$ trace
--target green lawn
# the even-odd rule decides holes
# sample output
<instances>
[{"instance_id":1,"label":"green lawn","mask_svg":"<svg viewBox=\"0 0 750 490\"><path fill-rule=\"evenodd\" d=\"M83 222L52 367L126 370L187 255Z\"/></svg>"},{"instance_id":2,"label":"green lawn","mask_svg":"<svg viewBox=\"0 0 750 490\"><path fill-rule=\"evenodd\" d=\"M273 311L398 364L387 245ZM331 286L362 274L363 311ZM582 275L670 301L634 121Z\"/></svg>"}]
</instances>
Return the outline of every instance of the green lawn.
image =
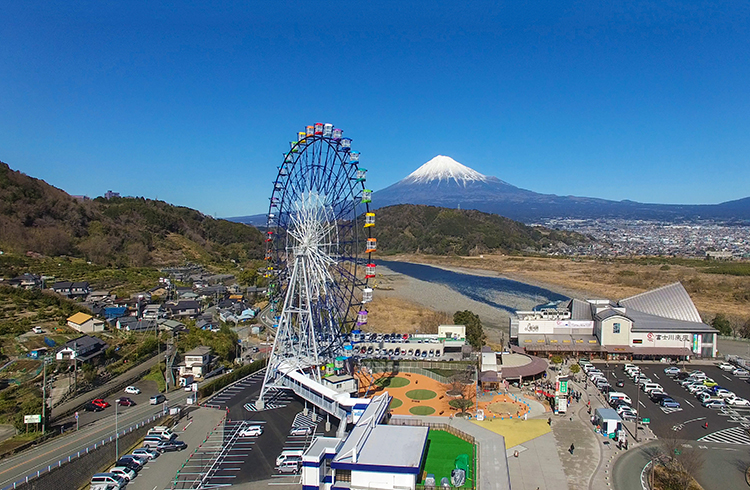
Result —
<instances>
[{"instance_id":1,"label":"green lawn","mask_svg":"<svg viewBox=\"0 0 750 490\"><path fill-rule=\"evenodd\" d=\"M436 411L434 408L427 406L417 406L409 409L409 412L415 415L423 415L421 416L431 415Z\"/></svg>"},{"instance_id":2,"label":"green lawn","mask_svg":"<svg viewBox=\"0 0 750 490\"><path fill-rule=\"evenodd\" d=\"M467 442L444 431L436 430L429 430L427 454L420 477L427 474L434 474L438 486L442 477L446 477L450 478L451 472L455 467L455 458L461 454L468 454L470 459L471 474L467 476L467 482L465 486L469 486L473 483L474 457L474 449L472 444Z\"/></svg>"},{"instance_id":3,"label":"green lawn","mask_svg":"<svg viewBox=\"0 0 750 490\"><path fill-rule=\"evenodd\" d=\"M394 409L400 407L403 403L400 399L394 398L393 397L389 406L390 409Z\"/></svg>"},{"instance_id":4,"label":"green lawn","mask_svg":"<svg viewBox=\"0 0 750 490\"><path fill-rule=\"evenodd\" d=\"M418 389L414 390L411 390L406 393L406 396L414 400L428 400L436 397L438 395L434 391L423 389Z\"/></svg>"},{"instance_id":5,"label":"green lawn","mask_svg":"<svg viewBox=\"0 0 750 490\"><path fill-rule=\"evenodd\" d=\"M398 388L406 386L410 384L410 380L402 377L382 377L377 380L375 384L378 386L387 388L389 387L394 388Z\"/></svg>"}]
</instances>

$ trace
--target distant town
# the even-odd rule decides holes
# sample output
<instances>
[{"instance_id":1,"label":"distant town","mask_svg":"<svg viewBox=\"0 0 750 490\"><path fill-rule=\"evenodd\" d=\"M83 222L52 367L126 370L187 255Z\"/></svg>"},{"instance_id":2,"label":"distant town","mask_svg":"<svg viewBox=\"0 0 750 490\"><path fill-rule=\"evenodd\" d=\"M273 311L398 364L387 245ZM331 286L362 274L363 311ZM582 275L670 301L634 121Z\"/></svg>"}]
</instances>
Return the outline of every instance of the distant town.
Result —
<instances>
[{"instance_id":1,"label":"distant town","mask_svg":"<svg viewBox=\"0 0 750 490\"><path fill-rule=\"evenodd\" d=\"M607 257L635 256L675 256L724 260L730 260L750 257L750 226L721 224L711 220L688 223L676 223L657 221L614 219L584 219L555 218L544 220L538 224L549 228L573 231L595 238L595 242L571 246L562 244L558 249L557 254L562 255L602 256Z\"/></svg>"}]
</instances>

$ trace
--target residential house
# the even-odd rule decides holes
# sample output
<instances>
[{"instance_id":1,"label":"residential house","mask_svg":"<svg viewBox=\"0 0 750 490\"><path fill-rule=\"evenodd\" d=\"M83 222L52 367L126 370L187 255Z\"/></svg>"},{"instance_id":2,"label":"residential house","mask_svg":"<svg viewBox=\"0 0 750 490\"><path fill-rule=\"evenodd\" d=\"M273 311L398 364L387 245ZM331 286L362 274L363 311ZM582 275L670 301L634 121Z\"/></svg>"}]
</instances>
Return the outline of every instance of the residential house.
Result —
<instances>
[{"instance_id":1,"label":"residential house","mask_svg":"<svg viewBox=\"0 0 750 490\"><path fill-rule=\"evenodd\" d=\"M196 327L205 330L210 330L217 333L220 329L220 324L216 321L203 319L199 319L196 323Z\"/></svg>"},{"instance_id":2,"label":"residential house","mask_svg":"<svg viewBox=\"0 0 750 490\"><path fill-rule=\"evenodd\" d=\"M211 348L206 346L199 346L183 354L184 360L179 366L179 372L180 376L192 375L197 378L201 378L208 372L211 361Z\"/></svg>"},{"instance_id":3,"label":"residential house","mask_svg":"<svg viewBox=\"0 0 750 490\"><path fill-rule=\"evenodd\" d=\"M104 317L107 319L117 318L127 316L128 312L128 308L125 306L110 306L104 308Z\"/></svg>"},{"instance_id":4,"label":"residential house","mask_svg":"<svg viewBox=\"0 0 750 490\"><path fill-rule=\"evenodd\" d=\"M192 317L197 316L200 312L200 305L197 301L191 300L179 300L181 301L167 303L165 307L173 318Z\"/></svg>"},{"instance_id":5,"label":"residential house","mask_svg":"<svg viewBox=\"0 0 750 490\"><path fill-rule=\"evenodd\" d=\"M109 302L115 299L113 295L109 291L103 290L96 291L92 291L88 296L87 301L95 303Z\"/></svg>"},{"instance_id":6,"label":"residential house","mask_svg":"<svg viewBox=\"0 0 750 490\"><path fill-rule=\"evenodd\" d=\"M40 276L30 273L26 273L22 275L9 280L5 282L7 285L18 288L25 289L37 289L41 288L42 280Z\"/></svg>"},{"instance_id":7,"label":"residential house","mask_svg":"<svg viewBox=\"0 0 750 490\"><path fill-rule=\"evenodd\" d=\"M63 281L61 282L55 282L51 289L56 293L70 298L71 292L72 282L67 282Z\"/></svg>"},{"instance_id":8,"label":"residential house","mask_svg":"<svg viewBox=\"0 0 750 490\"><path fill-rule=\"evenodd\" d=\"M80 332L86 332L91 333L104 331L104 321L97 319L90 315L82 312L78 312L67 319L67 325L72 328Z\"/></svg>"},{"instance_id":9,"label":"residential house","mask_svg":"<svg viewBox=\"0 0 750 490\"><path fill-rule=\"evenodd\" d=\"M129 332L141 332L151 330L156 331L157 326L157 322L154 320L136 320L138 321L129 323L124 326L125 330Z\"/></svg>"},{"instance_id":10,"label":"residential house","mask_svg":"<svg viewBox=\"0 0 750 490\"><path fill-rule=\"evenodd\" d=\"M76 360L82 362L86 362L103 353L108 348L108 344L98 338L85 335L67 342L63 348L56 353L56 360L60 361L71 360Z\"/></svg>"},{"instance_id":11,"label":"residential house","mask_svg":"<svg viewBox=\"0 0 750 490\"><path fill-rule=\"evenodd\" d=\"M72 282L70 290L70 297L84 297L89 295L91 291L90 287L88 282Z\"/></svg>"},{"instance_id":12,"label":"residential house","mask_svg":"<svg viewBox=\"0 0 750 490\"><path fill-rule=\"evenodd\" d=\"M171 319L166 319L162 318L157 320L157 324L160 330L166 331L177 332L186 330L186 326L182 323L178 321Z\"/></svg>"},{"instance_id":13,"label":"residential house","mask_svg":"<svg viewBox=\"0 0 750 490\"><path fill-rule=\"evenodd\" d=\"M157 320L166 316L166 312L161 304L147 304L142 316L143 319L148 320Z\"/></svg>"}]
</instances>

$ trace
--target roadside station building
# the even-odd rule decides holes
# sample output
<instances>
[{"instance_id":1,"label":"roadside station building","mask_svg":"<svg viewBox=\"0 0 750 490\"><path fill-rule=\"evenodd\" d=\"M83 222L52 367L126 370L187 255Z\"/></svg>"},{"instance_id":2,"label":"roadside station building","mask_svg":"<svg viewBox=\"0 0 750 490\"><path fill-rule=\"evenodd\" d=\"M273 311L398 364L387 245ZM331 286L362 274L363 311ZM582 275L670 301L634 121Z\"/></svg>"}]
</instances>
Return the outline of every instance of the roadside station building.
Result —
<instances>
[{"instance_id":1,"label":"roadside station building","mask_svg":"<svg viewBox=\"0 0 750 490\"><path fill-rule=\"evenodd\" d=\"M510 340L528 353L550 357L554 355L616 359L654 359L665 358L715 357L718 331L703 322L694 304L681 283L677 282L615 302L610 300L595 299L585 300L573 299L566 302L544 305L532 311L519 311L510 321Z\"/></svg>"}]
</instances>

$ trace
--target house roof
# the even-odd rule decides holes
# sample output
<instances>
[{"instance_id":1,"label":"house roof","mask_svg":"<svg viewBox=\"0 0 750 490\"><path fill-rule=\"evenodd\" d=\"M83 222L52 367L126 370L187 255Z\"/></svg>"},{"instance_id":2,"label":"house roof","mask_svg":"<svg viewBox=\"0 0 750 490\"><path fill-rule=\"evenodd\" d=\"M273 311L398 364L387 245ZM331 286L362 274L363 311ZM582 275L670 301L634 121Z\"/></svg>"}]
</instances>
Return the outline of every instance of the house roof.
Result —
<instances>
[{"instance_id":1,"label":"house roof","mask_svg":"<svg viewBox=\"0 0 750 490\"><path fill-rule=\"evenodd\" d=\"M74 323L78 325L81 325L86 322L93 318L92 316L82 312L79 312L66 319L68 320L67 321Z\"/></svg>"},{"instance_id":2,"label":"house roof","mask_svg":"<svg viewBox=\"0 0 750 490\"><path fill-rule=\"evenodd\" d=\"M69 289L72 285L74 283L68 282L63 282L65 281L61 282L57 282L53 284L52 289Z\"/></svg>"},{"instance_id":3,"label":"house roof","mask_svg":"<svg viewBox=\"0 0 750 490\"><path fill-rule=\"evenodd\" d=\"M189 351L184 354L186 356L203 356L211 353L211 348L207 346L199 346Z\"/></svg>"},{"instance_id":4,"label":"house roof","mask_svg":"<svg viewBox=\"0 0 750 490\"><path fill-rule=\"evenodd\" d=\"M671 284L627 298L620 300L619 304L629 309L633 309L647 314L684 321L702 323L699 313L689 295L681 283L677 282Z\"/></svg>"},{"instance_id":5,"label":"house roof","mask_svg":"<svg viewBox=\"0 0 750 490\"><path fill-rule=\"evenodd\" d=\"M665 332L688 333L719 333L716 329L699 321L688 321L678 320L661 316L653 315L634 310L629 310L628 315L633 321L632 332L656 332L661 333Z\"/></svg>"},{"instance_id":6,"label":"house roof","mask_svg":"<svg viewBox=\"0 0 750 490\"><path fill-rule=\"evenodd\" d=\"M591 304L589 302L577 299L572 299L570 307L571 313L571 320L593 320Z\"/></svg>"},{"instance_id":7,"label":"house roof","mask_svg":"<svg viewBox=\"0 0 750 490\"><path fill-rule=\"evenodd\" d=\"M599 320L604 320L609 318L618 316L632 320L632 318L627 314L617 310L611 309L607 309L599 312L594 316Z\"/></svg>"}]
</instances>

